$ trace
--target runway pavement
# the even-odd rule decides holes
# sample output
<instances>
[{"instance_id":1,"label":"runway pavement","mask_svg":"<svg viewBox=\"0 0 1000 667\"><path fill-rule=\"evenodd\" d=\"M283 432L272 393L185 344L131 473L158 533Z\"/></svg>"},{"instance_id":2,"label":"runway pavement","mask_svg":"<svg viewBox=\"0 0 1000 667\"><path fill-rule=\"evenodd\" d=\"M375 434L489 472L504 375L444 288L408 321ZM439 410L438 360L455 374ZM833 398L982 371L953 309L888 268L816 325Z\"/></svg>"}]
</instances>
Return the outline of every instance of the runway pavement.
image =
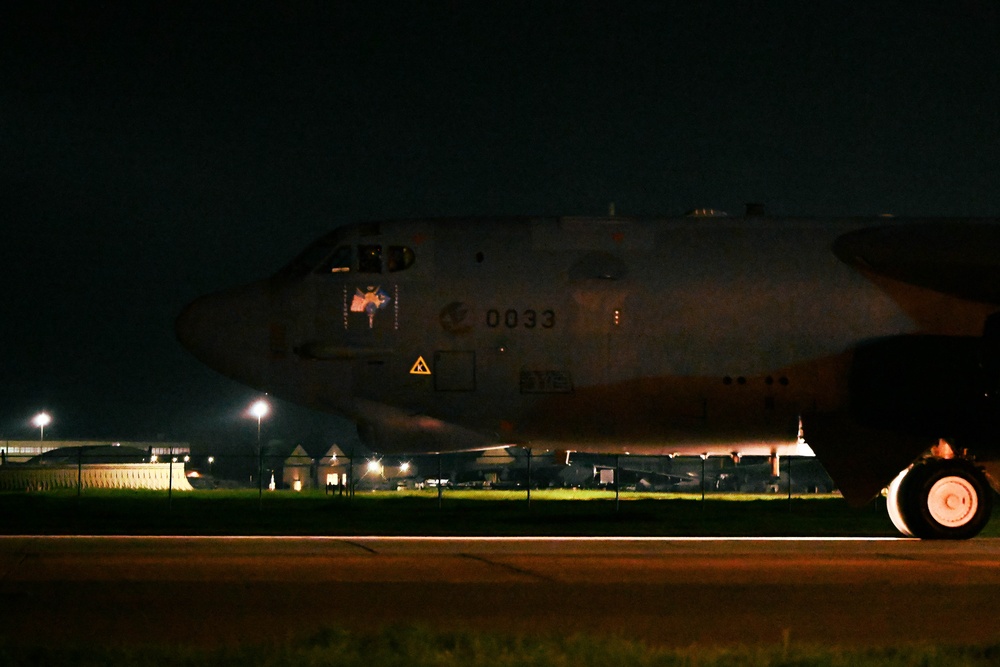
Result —
<instances>
[{"instance_id":1,"label":"runway pavement","mask_svg":"<svg viewBox=\"0 0 1000 667\"><path fill-rule=\"evenodd\" d=\"M447 628L482 628L502 631L617 634L667 645L781 642L786 634L794 641L857 645L880 645L916 642L1000 642L1000 541L989 538L956 543L901 540L660 539L396 538L369 537L283 538L0 537L0 634L17 643L62 641L228 643L301 635L325 624L362 629L384 624L415 623Z\"/></svg>"}]
</instances>

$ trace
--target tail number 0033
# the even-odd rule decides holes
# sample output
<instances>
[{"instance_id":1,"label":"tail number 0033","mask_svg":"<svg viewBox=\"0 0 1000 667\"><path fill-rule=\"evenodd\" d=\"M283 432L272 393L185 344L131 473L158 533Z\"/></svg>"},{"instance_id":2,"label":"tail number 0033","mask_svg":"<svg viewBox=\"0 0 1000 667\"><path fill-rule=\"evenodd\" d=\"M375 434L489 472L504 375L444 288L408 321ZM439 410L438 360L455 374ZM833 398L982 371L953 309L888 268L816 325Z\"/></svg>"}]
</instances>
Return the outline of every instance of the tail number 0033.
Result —
<instances>
[{"instance_id":1,"label":"tail number 0033","mask_svg":"<svg viewBox=\"0 0 1000 667\"><path fill-rule=\"evenodd\" d=\"M537 311L533 309L520 310L514 309L508 309L502 312L497 309L489 309L486 314L486 323L489 328L497 328L503 326L511 329L521 327L529 329L539 328L550 329L555 326L556 314L552 309Z\"/></svg>"}]
</instances>

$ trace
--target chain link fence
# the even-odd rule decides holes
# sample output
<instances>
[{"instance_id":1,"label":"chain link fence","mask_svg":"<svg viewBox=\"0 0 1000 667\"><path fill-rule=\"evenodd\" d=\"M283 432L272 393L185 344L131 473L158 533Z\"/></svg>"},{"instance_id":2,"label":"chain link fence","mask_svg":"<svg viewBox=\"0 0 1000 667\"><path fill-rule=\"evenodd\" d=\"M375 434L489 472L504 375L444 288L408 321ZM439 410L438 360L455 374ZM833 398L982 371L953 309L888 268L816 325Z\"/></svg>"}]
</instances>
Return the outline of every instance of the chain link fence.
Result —
<instances>
[{"instance_id":1,"label":"chain link fence","mask_svg":"<svg viewBox=\"0 0 1000 667\"><path fill-rule=\"evenodd\" d=\"M144 448L113 445L83 445L53 448L32 458L0 450L0 491L44 491L74 488L78 494L90 489L146 489L176 491L227 489L255 489L259 492L307 492L350 497L360 491L433 491L440 497L449 490L522 491L529 503L533 489L600 489L618 497L620 493L677 493L701 495L746 494L799 495L835 492L833 482L815 459L800 457L746 457L739 459L728 457L609 455L540 451L514 447L483 452L408 456L348 455L335 445L318 457L298 445L290 451L269 443L258 450L214 454L190 452L186 446L151 446Z\"/></svg>"}]
</instances>

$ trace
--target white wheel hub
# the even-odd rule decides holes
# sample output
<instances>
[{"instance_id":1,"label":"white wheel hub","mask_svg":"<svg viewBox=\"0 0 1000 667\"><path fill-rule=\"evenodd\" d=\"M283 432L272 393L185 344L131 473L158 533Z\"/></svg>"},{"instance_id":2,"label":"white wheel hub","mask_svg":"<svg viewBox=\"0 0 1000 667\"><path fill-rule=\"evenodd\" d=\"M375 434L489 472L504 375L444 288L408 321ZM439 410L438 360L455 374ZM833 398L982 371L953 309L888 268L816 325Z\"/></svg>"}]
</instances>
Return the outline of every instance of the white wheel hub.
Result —
<instances>
[{"instance_id":1,"label":"white wheel hub","mask_svg":"<svg viewBox=\"0 0 1000 667\"><path fill-rule=\"evenodd\" d=\"M975 517L978 506L978 495L974 486L965 478L958 476L948 476L940 479L932 486L927 495L927 506L930 516L939 524L946 527L961 527L968 523Z\"/></svg>"}]
</instances>

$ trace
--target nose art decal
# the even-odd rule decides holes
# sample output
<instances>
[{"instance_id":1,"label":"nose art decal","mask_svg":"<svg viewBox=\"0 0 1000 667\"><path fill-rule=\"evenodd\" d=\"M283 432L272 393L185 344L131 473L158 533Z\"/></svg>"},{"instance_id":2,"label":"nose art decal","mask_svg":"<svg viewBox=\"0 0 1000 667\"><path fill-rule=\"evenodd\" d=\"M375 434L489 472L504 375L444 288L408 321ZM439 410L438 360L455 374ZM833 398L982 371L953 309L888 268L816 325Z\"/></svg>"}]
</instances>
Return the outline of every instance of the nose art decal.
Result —
<instances>
[{"instance_id":1,"label":"nose art decal","mask_svg":"<svg viewBox=\"0 0 1000 667\"><path fill-rule=\"evenodd\" d=\"M351 312L367 314L370 328L373 328L374 318L377 312L382 309L392 300L387 292L379 286L367 286L366 291L362 291L362 288L357 288L350 307Z\"/></svg>"}]
</instances>

